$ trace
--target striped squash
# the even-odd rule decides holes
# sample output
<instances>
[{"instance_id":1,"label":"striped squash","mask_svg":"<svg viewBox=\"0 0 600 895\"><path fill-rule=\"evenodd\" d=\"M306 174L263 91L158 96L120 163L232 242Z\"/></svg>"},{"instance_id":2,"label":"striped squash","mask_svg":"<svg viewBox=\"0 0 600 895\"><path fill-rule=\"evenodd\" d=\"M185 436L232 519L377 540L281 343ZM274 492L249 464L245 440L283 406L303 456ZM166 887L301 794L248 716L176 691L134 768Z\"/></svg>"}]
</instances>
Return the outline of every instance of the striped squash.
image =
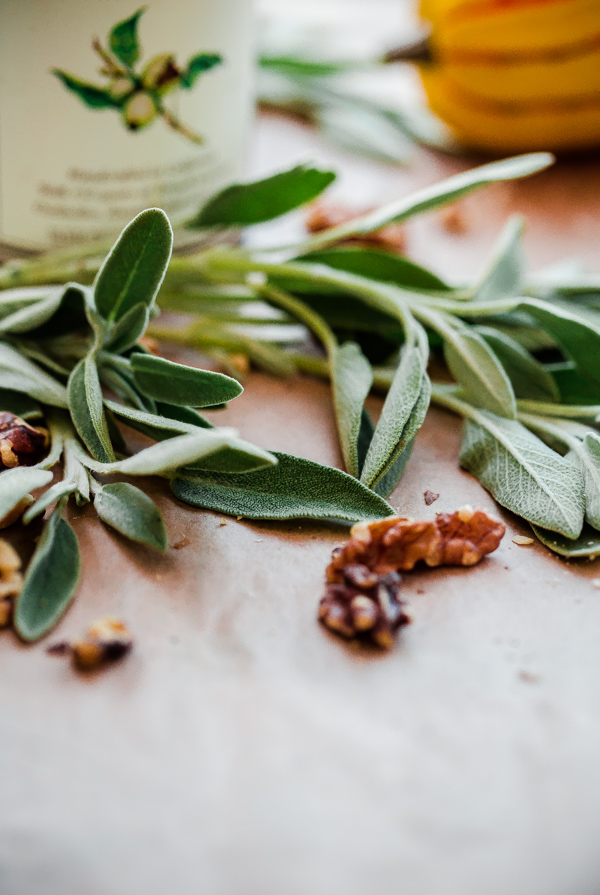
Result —
<instances>
[{"instance_id":1,"label":"striped squash","mask_svg":"<svg viewBox=\"0 0 600 895\"><path fill-rule=\"evenodd\" d=\"M536 150L572 150L600 145L600 0L421 0L420 15L431 24L430 61L419 64L421 76L431 107L455 132L461 141L476 148L496 152Z\"/></svg>"}]
</instances>

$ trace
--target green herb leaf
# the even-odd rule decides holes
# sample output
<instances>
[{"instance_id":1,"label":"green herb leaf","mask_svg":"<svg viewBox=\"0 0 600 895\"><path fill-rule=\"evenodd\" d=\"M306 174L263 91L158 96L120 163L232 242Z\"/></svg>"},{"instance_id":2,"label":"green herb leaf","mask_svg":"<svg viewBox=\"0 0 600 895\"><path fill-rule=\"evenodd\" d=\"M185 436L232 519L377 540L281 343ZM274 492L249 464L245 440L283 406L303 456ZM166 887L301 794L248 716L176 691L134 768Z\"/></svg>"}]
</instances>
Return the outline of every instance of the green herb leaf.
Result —
<instances>
[{"instance_id":1,"label":"green herb leaf","mask_svg":"<svg viewBox=\"0 0 600 895\"><path fill-rule=\"evenodd\" d=\"M393 515L393 510L386 502L346 473L308 460L277 452L272 452L279 462L276 466L242 475L215 474L191 478L176 477L172 483L172 491L178 498L191 505L231 515L257 519L330 518L352 522L363 519L373 519Z\"/></svg>"},{"instance_id":2,"label":"green herb leaf","mask_svg":"<svg viewBox=\"0 0 600 895\"><path fill-rule=\"evenodd\" d=\"M53 74L55 74L67 89L76 94L83 103L87 106L94 109L119 108L120 104L119 100L115 99L109 91L89 82L83 80L65 71L58 69L53 69Z\"/></svg>"},{"instance_id":3,"label":"green herb leaf","mask_svg":"<svg viewBox=\"0 0 600 895\"><path fill-rule=\"evenodd\" d=\"M227 188L210 200L193 220L189 222L188 227L195 228L218 226L246 226L259 223L276 218L314 199L335 179L335 173L312 168L302 164L292 169L261 180L243 184L235 184Z\"/></svg>"},{"instance_id":4,"label":"green herb leaf","mask_svg":"<svg viewBox=\"0 0 600 895\"><path fill-rule=\"evenodd\" d=\"M137 29L139 19L145 10L145 6L136 11L133 15L115 25L110 32L108 37L110 47L115 56L125 65L129 67L133 66L139 59L140 55L140 48L138 40Z\"/></svg>"},{"instance_id":5,"label":"green herb leaf","mask_svg":"<svg viewBox=\"0 0 600 895\"><path fill-rule=\"evenodd\" d=\"M3 388L11 391L22 392L30 397L50 406L67 407L67 394L63 385L58 382L25 357L21 352L5 343L0 343L0 375Z\"/></svg>"},{"instance_id":6,"label":"green herb leaf","mask_svg":"<svg viewBox=\"0 0 600 895\"><path fill-rule=\"evenodd\" d=\"M106 349L116 354L120 354L131 348L144 333L148 324L149 314L149 309L147 305L141 302L135 305L120 318L113 327L106 345Z\"/></svg>"},{"instance_id":7,"label":"green herb leaf","mask_svg":"<svg viewBox=\"0 0 600 895\"><path fill-rule=\"evenodd\" d=\"M517 397L525 399L547 401L556 401L560 400L559 390L551 373L515 340L495 328L484 326L476 326L475 331L485 340L501 363L512 385Z\"/></svg>"},{"instance_id":8,"label":"green herb leaf","mask_svg":"<svg viewBox=\"0 0 600 895\"><path fill-rule=\"evenodd\" d=\"M496 356L477 331L460 324L458 319L434 311L419 309L415 311L421 320L441 336L444 341L444 354L446 362L453 376L463 387L471 403L498 415L513 419L516 418L516 401L510 380Z\"/></svg>"},{"instance_id":9,"label":"green herb leaf","mask_svg":"<svg viewBox=\"0 0 600 895\"><path fill-rule=\"evenodd\" d=\"M45 512L50 505L61 498L74 492L77 487L76 483L71 481L60 481L46 491L27 509L22 518L22 522L26 525Z\"/></svg>"},{"instance_id":10,"label":"green herb leaf","mask_svg":"<svg viewBox=\"0 0 600 895\"><path fill-rule=\"evenodd\" d=\"M80 569L80 555L77 539L71 526L62 518L61 509L57 508L47 521L39 543L29 565L22 590L17 600L14 621L15 628L20 637L27 641L37 640L55 625L66 609L72 598L77 585Z\"/></svg>"},{"instance_id":11,"label":"green herb leaf","mask_svg":"<svg viewBox=\"0 0 600 895\"><path fill-rule=\"evenodd\" d=\"M354 152L381 161L405 165L413 153L414 146L390 119L381 113L375 105L336 102L323 104L315 113L316 122L326 136L336 144L349 152Z\"/></svg>"},{"instance_id":12,"label":"green herb leaf","mask_svg":"<svg viewBox=\"0 0 600 895\"><path fill-rule=\"evenodd\" d=\"M586 524L578 538L572 539L540 527L536 525L532 525L533 532L544 545L554 552L562 556L573 558L595 557L600 554L600 534L594 528Z\"/></svg>"},{"instance_id":13,"label":"green herb leaf","mask_svg":"<svg viewBox=\"0 0 600 895\"><path fill-rule=\"evenodd\" d=\"M162 516L154 503L144 492L129 483L115 483L104 486L95 496L93 505L103 521L129 539L149 546L162 552L168 548L167 532Z\"/></svg>"},{"instance_id":14,"label":"green herb leaf","mask_svg":"<svg viewBox=\"0 0 600 895\"><path fill-rule=\"evenodd\" d=\"M190 58L186 67L180 76L179 81L182 88L187 89L191 89L200 75L208 71L222 62L222 58L219 54L209 53L200 53Z\"/></svg>"},{"instance_id":15,"label":"green herb leaf","mask_svg":"<svg viewBox=\"0 0 600 895\"><path fill-rule=\"evenodd\" d=\"M317 263L379 281L389 282L408 290L439 291L450 291L450 287L433 273L404 257L379 250L348 246L315 252L299 257L295 260Z\"/></svg>"},{"instance_id":16,"label":"green herb leaf","mask_svg":"<svg viewBox=\"0 0 600 895\"><path fill-rule=\"evenodd\" d=\"M89 355L78 363L69 377L68 388L69 408L73 422L81 438L94 458L105 463L111 463L114 459L114 454L108 431L103 405L103 399L97 369L93 356Z\"/></svg>"},{"instance_id":17,"label":"green herb leaf","mask_svg":"<svg viewBox=\"0 0 600 895\"><path fill-rule=\"evenodd\" d=\"M414 435L413 426L419 427L426 413L429 401L429 392L425 386L426 372L426 362L418 345L402 349L401 358L390 389L387 396L367 454L361 475L361 482L372 489L396 461ZM407 427L413 411L417 411L407 432Z\"/></svg>"},{"instance_id":18,"label":"green herb leaf","mask_svg":"<svg viewBox=\"0 0 600 895\"><path fill-rule=\"evenodd\" d=\"M475 290L473 299L477 301L492 301L520 294L523 285L525 272L525 259L522 244L523 221L518 215L510 218L502 232L490 267Z\"/></svg>"},{"instance_id":19,"label":"green herb leaf","mask_svg":"<svg viewBox=\"0 0 600 895\"><path fill-rule=\"evenodd\" d=\"M585 499L585 519L595 530L600 530L600 437L595 433L590 432L581 443L577 438L572 440L572 447L567 457L578 463L583 475Z\"/></svg>"},{"instance_id":20,"label":"green herb leaf","mask_svg":"<svg viewBox=\"0 0 600 895\"><path fill-rule=\"evenodd\" d=\"M239 440L229 445L226 445L212 453L191 464L181 467L178 471L180 475L193 475L213 472L231 474L245 474L274 464L274 456L247 442Z\"/></svg>"},{"instance_id":21,"label":"green herb leaf","mask_svg":"<svg viewBox=\"0 0 600 895\"><path fill-rule=\"evenodd\" d=\"M34 303L29 302L11 314L3 317L0 321L0 333L25 333L39 326L52 317L60 304L64 290L61 286L49 290L45 297Z\"/></svg>"},{"instance_id":22,"label":"green herb leaf","mask_svg":"<svg viewBox=\"0 0 600 895\"><path fill-rule=\"evenodd\" d=\"M416 436L411 439L383 476L377 481L373 487L374 492L386 499L393 493L405 471L409 459L412 453L416 438Z\"/></svg>"},{"instance_id":23,"label":"green herb leaf","mask_svg":"<svg viewBox=\"0 0 600 895\"><path fill-rule=\"evenodd\" d=\"M356 478L359 474L358 441L364 404L371 388L373 376L371 366L356 343L347 342L335 350L330 360L334 395L334 400L337 424L344 463L348 473Z\"/></svg>"},{"instance_id":24,"label":"green herb leaf","mask_svg":"<svg viewBox=\"0 0 600 895\"><path fill-rule=\"evenodd\" d=\"M550 333L567 353L584 378L592 380L595 384L600 385L600 366L598 359L600 352L600 329L570 310L538 300L533 299L520 303L519 307L536 319L542 327Z\"/></svg>"},{"instance_id":25,"label":"green herb leaf","mask_svg":"<svg viewBox=\"0 0 600 895\"><path fill-rule=\"evenodd\" d=\"M546 366L547 370L551 375L559 390L561 403L571 405L584 405L598 403L600 395L597 384L582 374L572 362Z\"/></svg>"},{"instance_id":26,"label":"green herb leaf","mask_svg":"<svg viewBox=\"0 0 600 895\"><path fill-rule=\"evenodd\" d=\"M105 259L98 273L94 288L96 308L103 317L110 320L118 320L139 303L151 308L164 277L171 256L173 233L167 216L160 208L149 208L137 215L125 228Z\"/></svg>"},{"instance_id":27,"label":"green herb leaf","mask_svg":"<svg viewBox=\"0 0 600 895\"><path fill-rule=\"evenodd\" d=\"M554 157L548 153L539 152L513 157L467 170L369 213L315 235L305 242L303 246L305 252L336 243L351 237L358 236L378 230L389 223L402 221L455 200L478 188L494 182L516 179L532 175L546 168L553 163Z\"/></svg>"},{"instance_id":28,"label":"green herb leaf","mask_svg":"<svg viewBox=\"0 0 600 895\"><path fill-rule=\"evenodd\" d=\"M517 421L494 416L486 411L479 411L476 416L477 422L471 419L466 421L460 458L460 466L475 475L500 504L533 523L550 529L571 538L578 538L583 524L584 510L583 482L580 470L547 446Z\"/></svg>"},{"instance_id":29,"label":"green herb leaf","mask_svg":"<svg viewBox=\"0 0 600 895\"><path fill-rule=\"evenodd\" d=\"M123 420L132 428L158 441L178 435L193 433L200 424L196 423L191 424L186 422L126 406L109 400L105 400L105 406L118 417ZM200 428L211 428L209 425Z\"/></svg>"},{"instance_id":30,"label":"green herb leaf","mask_svg":"<svg viewBox=\"0 0 600 895\"><path fill-rule=\"evenodd\" d=\"M160 442L145 449L126 459L98 467L90 463L90 467L104 473L117 472L130 475L149 475L169 473L173 470L194 464L226 448L231 448L248 456L248 465L252 468L275 463L273 455L238 438L235 430L223 428L196 429L194 433L180 435Z\"/></svg>"},{"instance_id":31,"label":"green herb leaf","mask_svg":"<svg viewBox=\"0 0 600 895\"><path fill-rule=\"evenodd\" d=\"M228 402L241 394L243 389L237 380L222 374L196 368L189 367L155 356L135 353L131 356L131 363L136 384L145 395L154 399L176 405L187 405L193 407L209 407Z\"/></svg>"},{"instance_id":32,"label":"green herb leaf","mask_svg":"<svg viewBox=\"0 0 600 895\"><path fill-rule=\"evenodd\" d=\"M201 428L212 428L213 424L191 407L185 406L180 406L158 401L156 403L157 413L170 420L186 423L192 426L197 426Z\"/></svg>"},{"instance_id":33,"label":"green herb leaf","mask_svg":"<svg viewBox=\"0 0 600 895\"><path fill-rule=\"evenodd\" d=\"M4 518L17 504L33 490L43 487L51 481L53 476L50 471L37 468L17 467L10 469L5 469L0 474L0 521Z\"/></svg>"}]
</instances>

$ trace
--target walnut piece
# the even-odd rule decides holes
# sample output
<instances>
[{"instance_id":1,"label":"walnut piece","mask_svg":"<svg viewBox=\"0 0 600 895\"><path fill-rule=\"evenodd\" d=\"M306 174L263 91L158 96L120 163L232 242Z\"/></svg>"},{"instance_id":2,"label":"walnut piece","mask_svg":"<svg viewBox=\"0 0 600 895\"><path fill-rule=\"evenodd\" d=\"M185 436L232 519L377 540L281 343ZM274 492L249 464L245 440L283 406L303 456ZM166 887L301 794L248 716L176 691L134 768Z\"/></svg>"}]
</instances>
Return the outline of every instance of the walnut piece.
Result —
<instances>
[{"instance_id":1,"label":"walnut piece","mask_svg":"<svg viewBox=\"0 0 600 895\"><path fill-rule=\"evenodd\" d=\"M334 226L350 222L363 214L367 213L373 209L355 210L343 205L324 202L315 202L312 207L305 222L307 230L312 233L320 232ZM366 244L400 254L404 253L406 249L406 232L403 224L389 224L380 230L343 240L347 244Z\"/></svg>"},{"instance_id":2,"label":"walnut piece","mask_svg":"<svg viewBox=\"0 0 600 895\"><path fill-rule=\"evenodd\" d=\"M0 411L0 470L22 466L33 466L46 456L49 440L47 429L33 427L23 420L8 411Z\"/></svg>"},{"instance_id":3,"label":"walnut piece","mask_svg":"<svg viewBox=\"0 0 600 895\"><path fill-rule=\"evenodd\" d=\"M22 587L21 560L13 547L4 540L0 539L0 628L7 628L11 623L12 619L14 599L19 593Z\"/></svg>"},{"instance_id":4,"label":"walnut piece","mask_svg":"<svg viewBox=\"0 0 600 895\"><path fill-rule=\"evenodd\" d=\"M93 670L124 657L132 649L133 639L129 630L123 622L113 617L105 617L95 622L88 630L84 638L74 641L61 641L48 647L47 652L53 655L71 654L75 666L81 670L88 671Z\"/></svg>"},{"instance_id":5,"label":"walnut piece","mask_svg":"<svg viewBox=\"0 0 600 895\"><path fill-rule=\"evenodd\" d=\"M348 639L356 637L360 640L373 642L381 648L388 649L393 645L393 635L395 630L411 621L411 614L406 604L399 599L401 576L395 572L379 575L371 571L367 566L356 563L346 565L343 570L341 583L330 583L320 603L318 616L320 621L332 631Z\"/></svg>"},{"instance_id":6,"label":"walnut piece","mask_svg":"<svg viewBox=\"0 0 600 895\"><path fill-rule=\"evenodd\" d=\"M434 521L417 521L408 517L390 517L370 523L357 523L351 530L351 538L346 545L333 551L332 560L326 571L327 582L343 583L343 570L349 564L360 563L378 574L401 570L406 571L413 569L417 562L423 561L430 567L445 565L473 566L484 556L497 548L505 532L504 524L482 510L467 505L451 514L439 513Z\"/></svg>"}]
</instances>

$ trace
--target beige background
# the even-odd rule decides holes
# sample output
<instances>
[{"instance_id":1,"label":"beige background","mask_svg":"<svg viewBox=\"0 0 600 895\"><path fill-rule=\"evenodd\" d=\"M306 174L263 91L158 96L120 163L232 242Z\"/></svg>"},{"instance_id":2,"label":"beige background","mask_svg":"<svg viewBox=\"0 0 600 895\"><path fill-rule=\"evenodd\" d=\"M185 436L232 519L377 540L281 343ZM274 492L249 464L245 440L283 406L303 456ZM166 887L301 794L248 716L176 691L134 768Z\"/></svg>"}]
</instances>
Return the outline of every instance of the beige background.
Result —
<instances>
[{"instance_id":1,"label":"beige background","mask_svg":"<svg viewBox=\"0 0 600 895\"><path fill-rule=\"evenodd\" d=\"M162 558L129 546L102 526L88 508L72 516L86 556L77 600L51 640L76 634L101 614L116 613L129 623L136 636L135 652L123 664L88 679L74 674L66 661L45 655L44 644L23 648L9 632L0 636L0 892L4 895L395 895L591 895L600 891L598 832L600 821L600 665L598 643L600 616L599 563L565 563L538 546L518 548L510 539L528 528L507 513L508 534L498 552L473 570L422 571L405 576L405 594L414 606L415 621L388 655L360 652L324 632L314 620L325 564L346 530L314 523L250 524L187 508L171 499L161 481L148 479L147 488L165 514L172 544L188 537L189 545ZM466 201L470 233L451 237L433 214L409 227L409 253L457 280L478 271L507 212L519 210L528 217L527 249L536 265L574 253L597 265L599 167L591 160L565 164L528 182L497 187ZM304 378L283 382L252 374L244 395L219 416L260 444L339 464L327 385ZM356 202L392 198L461 166L421 151L414 166L404 171L370 164L333 152L300 125L265 118L258 131L253 169L261 172L308 156L342 171L338 194ZM449 414L432 409L392 503L400 512L429 517L467 502L493 509L493 500L457 466L460 423ZM427 488L441 493L429 509L422 500Z\"/></svg>"}]
</instances>

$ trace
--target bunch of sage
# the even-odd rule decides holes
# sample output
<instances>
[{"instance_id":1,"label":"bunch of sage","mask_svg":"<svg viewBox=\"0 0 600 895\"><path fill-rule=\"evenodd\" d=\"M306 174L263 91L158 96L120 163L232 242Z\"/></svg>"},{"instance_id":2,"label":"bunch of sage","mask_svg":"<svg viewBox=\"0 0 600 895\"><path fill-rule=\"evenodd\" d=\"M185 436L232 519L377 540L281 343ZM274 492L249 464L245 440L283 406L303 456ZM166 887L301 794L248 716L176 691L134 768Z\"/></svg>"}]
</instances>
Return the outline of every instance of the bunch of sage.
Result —
<instances>
[{"instance_id":1,"label":"bunch of sage","mask_svg":"<svg viewBox=\"0 0 600 895\"><path fill-rule=\"evenodd\" d=\"M596 358L600 345L600 280L570 263L533 274L526 272L519 219L509 220L484 276L474 284L451 285L407 258L345 242L443 205L489 183L532 175L554 161L547 153L536 153L492 163L454 176L350 222L310 236L299 244L258 250L217 246L171 260L159 295L160 307L192 316L185 327L152 322L147 330L155 337L202 350L236 372L235 358L242 355L259 368L283 377L298 371L329 378L346 475L332 469L325 489L322 470L305 478L306 515L336 515L321 504L342 493L334 476L342 476L347 495L352 481L388 511L387 498L399 481L431 401L465 417L465 428L460 460L504 506L531 523L537 536L554 551L575 557L600 553L600 437L598 433L600 377ZM296 473L280 455L278 465L240 472L192 464L171 479L174 494L196 506L260 518L299 515L298 509L284 507ZM333 173L301 166L263 180L229 187L209 201L190 224L214 244L227 230L259 224L285 214L319 195L333 180ZM92 278L96 268L92 249L86 259L48 256L36 262L17 262L0 273L0 284L32 287L43 278L61 282L78 272ZM455 384L432 382L426 370L431 352L444 360ZM371 389L387 394L377 425L366 410L365 400ZM322 344L323 354L318 356L298 333L298 323Z\"/></svg>"},{"instance_id":2,"label":"bunch of sage","mask_svg":"<svg viewBox=\"0 0 600 895\"><path fill-rule=\"evenodd\" d=\"M34 465L15 465L0 472L0 520L5 519L32 491L47 488L29 504L21 520L26 526L45 514L45 521L14 610L14 627L23 640L36 640L53 626L74 596L80 570L80 553L75 530L64 515L69 499L81 505L92 501L100 519L127 539L161 551L168 549L167 533L159 509L145 493L129 482L105 483L106 476L162 476L172 480L174 493L195 503L201 493L203 503L226 513L264 518L329 517L350 521L393 513L387 503L346 473L288 455L274 454L243 440L235 429L214 427L197 409L222 407L242 393L240 382L224 374L188 367L151 354L141 341L150 318L157 313L156 299L171 257L173 235L167 216L159 209L146 209L128 225L101 265L91 286L76 283L10 288L0 293L0 408L33 425L42 420L51 437L48 455ZM121 429L122 424L146 435L155 443L130 455ZM62 476L52 484L54 468L62 459ZM18 279L16 267L4 269L5 277Z\"/></svg>"}]
</instances>

